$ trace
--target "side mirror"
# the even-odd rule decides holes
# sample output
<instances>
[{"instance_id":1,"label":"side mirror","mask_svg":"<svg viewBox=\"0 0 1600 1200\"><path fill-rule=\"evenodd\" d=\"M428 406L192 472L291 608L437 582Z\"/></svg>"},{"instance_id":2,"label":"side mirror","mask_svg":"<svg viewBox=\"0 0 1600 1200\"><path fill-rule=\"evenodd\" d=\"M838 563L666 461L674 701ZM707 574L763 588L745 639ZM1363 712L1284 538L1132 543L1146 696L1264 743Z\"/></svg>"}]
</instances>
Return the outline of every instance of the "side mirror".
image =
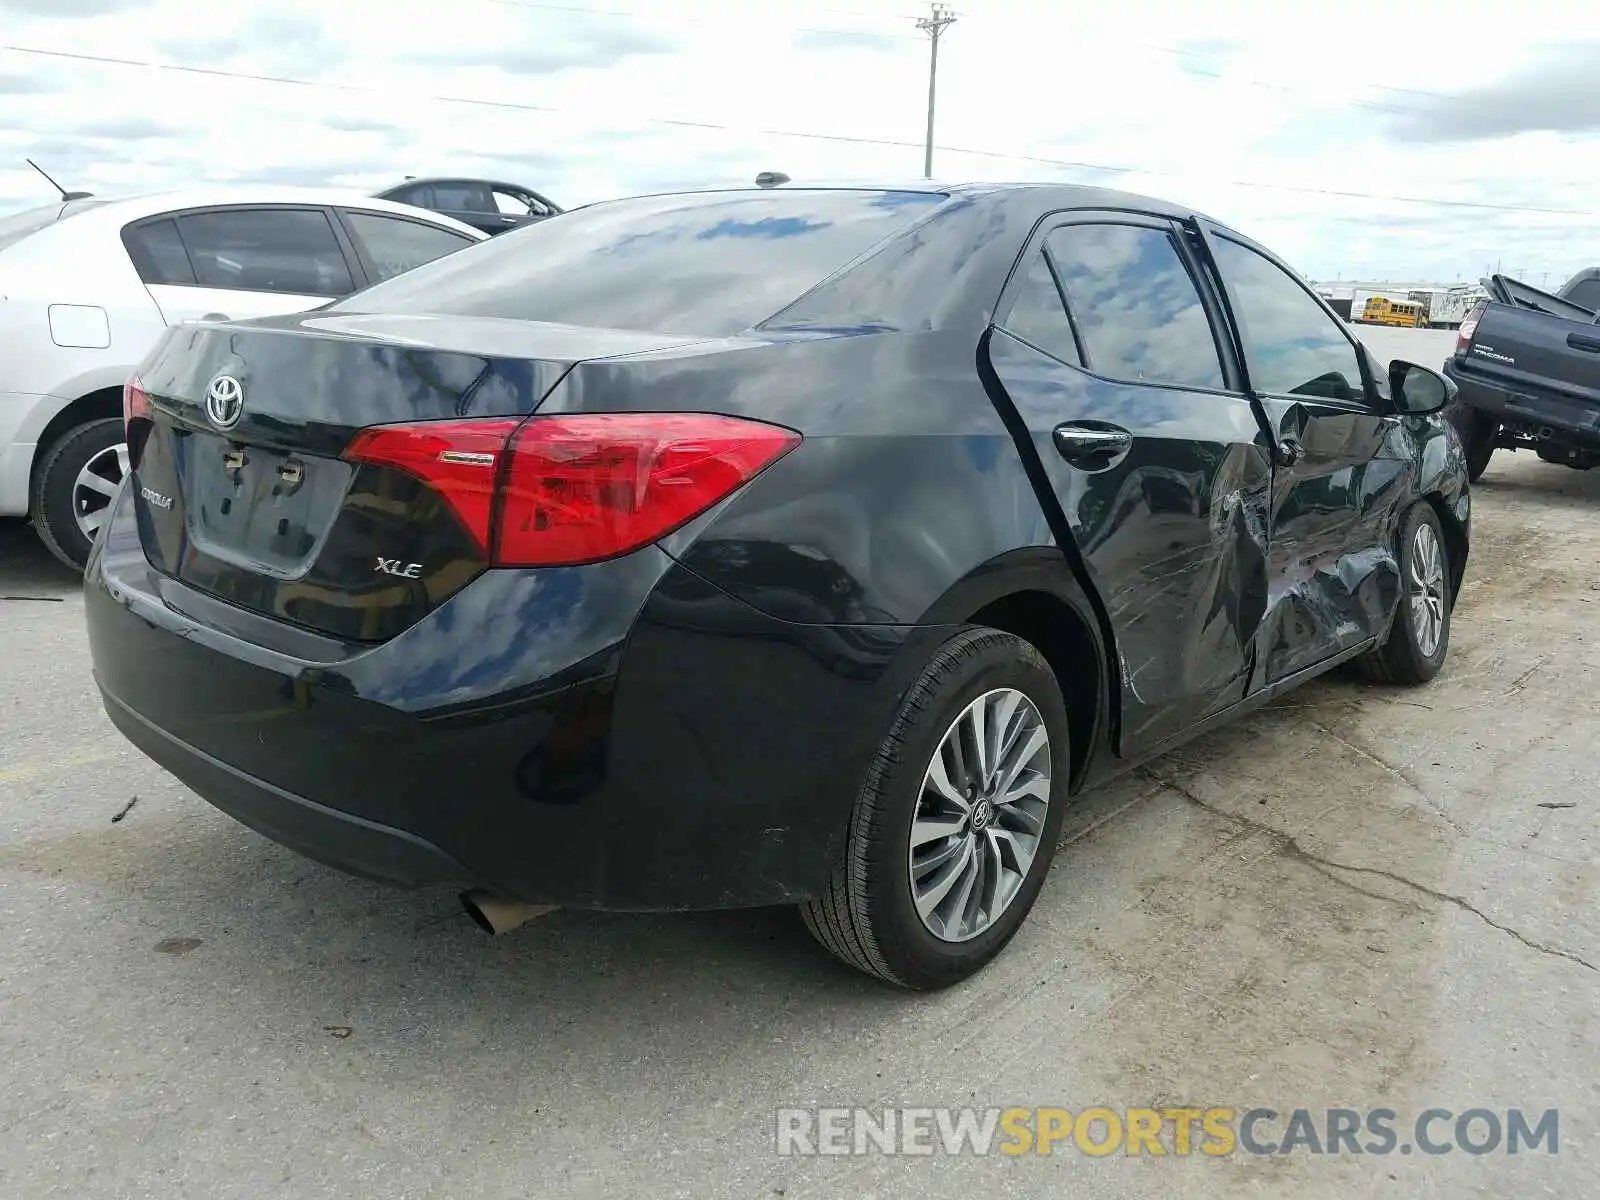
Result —
<instances>
[{"instance_id":1,"label":"side mirror","mask_svg":"<svg viewBox=\"0 0 1600 1200\"><path fill-rule=\"evenodd\" d=\"M1449 378L1438 372L1414 363L1396 359L1389 365L1389 380L1393 404L1398 411L1406 415L1421 416L1441 411L1455 398L1458 388Z\"/></svg>"}]
</instances>

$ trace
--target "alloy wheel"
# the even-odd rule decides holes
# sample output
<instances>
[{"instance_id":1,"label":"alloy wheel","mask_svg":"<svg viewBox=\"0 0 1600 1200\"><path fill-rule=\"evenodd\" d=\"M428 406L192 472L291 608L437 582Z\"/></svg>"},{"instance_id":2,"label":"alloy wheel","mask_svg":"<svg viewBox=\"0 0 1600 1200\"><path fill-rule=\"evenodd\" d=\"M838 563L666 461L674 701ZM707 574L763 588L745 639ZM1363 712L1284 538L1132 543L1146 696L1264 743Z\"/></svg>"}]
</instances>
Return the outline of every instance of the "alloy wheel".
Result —
<instances>
[{"instance_id":1,"label":"alloy wheel","mask_svg":"<svg viewBox=\"0 0 1600 1200\"><path fill-rule=\"evenodd\" d=\"M72 492L72 510L79 529L91 543L109 513L110 506L130 468L127 444L120 443L103 450L91 457L77 475Z\"/></svg>"},{"instance_id":2,"label":"alloy wheel","mask_svg":"<svg viewBox=\"0 0 1600 1200\"><path fill-rule=\"evenodd\" d=\"M1430 523L1419 523L1415 531L1410 559L1409 599L1412 625L1418 649L1425 658L1432 658L1437 652L1442 638L1445 618L1445 584L1443 555L1435 529Z\"/></svg>"},{"instance_id":3,"label":"alloy wheel","mask_svg":"<svg viewBox=\"0 0 1600 1200\"><path fill-rule=\"evenodd\" d=\"M909 846L910 883L913 903L926 929L943 941L963 942L983 934L1005 913L1023 885L1038 850L1050 802L1052 761L1049 735L1039 710L1022 691L1001 687L976 698L950 723L927 768L913 818Z\"/></svg>"}]
</instances>

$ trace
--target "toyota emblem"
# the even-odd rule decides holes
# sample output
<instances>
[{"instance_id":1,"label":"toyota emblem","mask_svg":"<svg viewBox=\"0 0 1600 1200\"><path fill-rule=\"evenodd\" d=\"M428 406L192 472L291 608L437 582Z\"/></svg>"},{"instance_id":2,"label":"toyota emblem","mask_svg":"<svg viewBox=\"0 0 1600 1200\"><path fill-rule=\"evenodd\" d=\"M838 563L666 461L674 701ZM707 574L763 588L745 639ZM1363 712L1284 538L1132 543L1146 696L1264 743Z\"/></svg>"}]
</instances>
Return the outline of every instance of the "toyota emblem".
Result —
<instances>
[{"instance_id":1,"label":"toyota emblem","mask_svg":"<svg viewBox=\"0 0 1600 1200\"><path fill-rule=\"evenodd\" d=\"M212 425L220 430L232 429L242 417L243 407L243 391L241 383L231 375L218 373L209 384L206 395L205 406L207 416Z\"/></svg>"}]
</instances>

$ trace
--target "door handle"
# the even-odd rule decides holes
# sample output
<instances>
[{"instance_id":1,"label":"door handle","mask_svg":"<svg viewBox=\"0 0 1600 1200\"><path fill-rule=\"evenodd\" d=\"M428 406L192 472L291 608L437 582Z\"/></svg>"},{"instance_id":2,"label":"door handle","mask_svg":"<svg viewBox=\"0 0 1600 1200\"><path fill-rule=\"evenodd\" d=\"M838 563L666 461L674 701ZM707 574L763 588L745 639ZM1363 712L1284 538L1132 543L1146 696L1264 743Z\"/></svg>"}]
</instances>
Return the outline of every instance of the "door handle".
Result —
<instances>
[{"instance_id":1,"label":"door handle","mask_svg":"<svg viewBox=\"0 0 1600 1200\"><path fill-rule=\"evenodd\" d=\"M1589 352L1600 353L1600 339L1577 333L1570 333L1566 339L1569 347Z\"/></svg>"},{"instance_id":2,"label":"door handle","mask_svg":"<svg viewBox=\"0 0 1600 1200\"><path fill-rule=\"evenodd\" d=\"M1105 425L1096 426L1080 423L1066 423L1055 428L1052 433L1052 440L1057 450L1065 460L1083 469L1094 470L1109 467L1131 447L1134 436L1128 431L1117 426Z\"/></svg>"}]
</instances>

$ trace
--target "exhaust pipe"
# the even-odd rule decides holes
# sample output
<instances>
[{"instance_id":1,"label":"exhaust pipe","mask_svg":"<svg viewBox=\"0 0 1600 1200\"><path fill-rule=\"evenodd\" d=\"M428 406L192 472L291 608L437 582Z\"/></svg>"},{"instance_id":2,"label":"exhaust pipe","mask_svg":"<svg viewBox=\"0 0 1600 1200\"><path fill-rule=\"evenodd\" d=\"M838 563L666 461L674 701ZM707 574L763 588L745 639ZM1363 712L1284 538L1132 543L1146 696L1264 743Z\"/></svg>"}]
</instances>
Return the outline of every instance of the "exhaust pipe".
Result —
<instances>
[{"instance_id":1,"label":"exhaust pipe","mask_svg":"<svg viewBox=\"0 0 1600 1200\"><path fill-rule=\"evenodd\" d=\"M478 927L493 935L508 933L528 921L555 911L559 905L535 905L501 897L485 891L474 890L461 893L459 898L466 913Z\"/></svg>"}]
</instances>

